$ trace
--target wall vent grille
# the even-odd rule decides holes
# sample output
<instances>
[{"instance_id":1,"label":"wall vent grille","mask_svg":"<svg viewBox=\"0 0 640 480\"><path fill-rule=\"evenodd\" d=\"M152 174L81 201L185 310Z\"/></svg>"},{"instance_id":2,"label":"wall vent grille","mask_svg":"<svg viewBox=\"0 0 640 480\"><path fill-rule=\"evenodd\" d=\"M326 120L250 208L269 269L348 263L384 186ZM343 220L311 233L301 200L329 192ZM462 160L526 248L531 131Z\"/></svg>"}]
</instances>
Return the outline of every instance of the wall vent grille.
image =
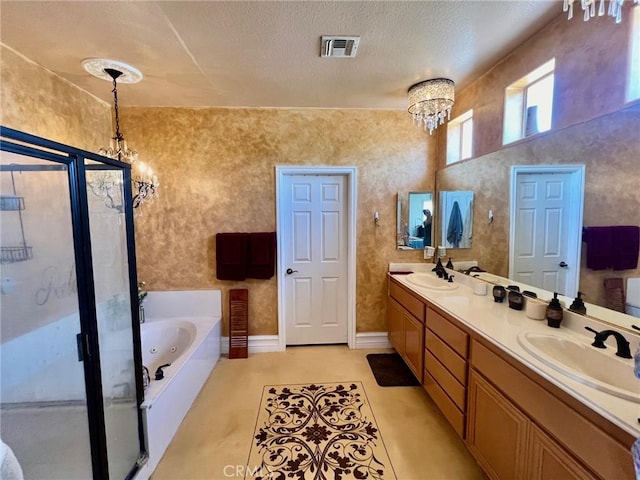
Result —
<instances>
[{"instance_id":1,"label":"wall vent grille","mask_svg":"<svg viewBox=\"0 0 640 480\"><path fill-rule=\"evenodd\" d=\"M321 51L320 53L321 57L350 58L355 57L359 46L360 38L359 36L322 36L321 47Z\"/></svg>"}]
</instances>

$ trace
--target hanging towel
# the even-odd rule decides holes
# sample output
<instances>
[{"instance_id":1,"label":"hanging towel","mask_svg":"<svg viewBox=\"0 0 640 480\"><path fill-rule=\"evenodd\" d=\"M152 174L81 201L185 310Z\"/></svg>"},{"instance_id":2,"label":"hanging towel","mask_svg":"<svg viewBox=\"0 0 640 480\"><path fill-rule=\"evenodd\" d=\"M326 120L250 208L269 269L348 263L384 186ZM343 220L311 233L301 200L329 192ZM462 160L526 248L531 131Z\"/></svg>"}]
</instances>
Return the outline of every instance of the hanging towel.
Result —
<instances>
[{"instance_id":1,"label":"hanging towel","mask_svg":"<svg viewBox=\"0 0 640 480\"><path fill-rule=\"evenodd\" d=\"M594 270L602 270L611 268L613 262L612 258L614 245L613 240L613 227L602 226L596 227L588 227L583 230L583 241L587 243L586 262L587 268Z\"/></svg>"},{"instance_id":2,"label":"hanging towel","mask_svg":"<svg viewBox=\"0 0 640 480\"><path fill-rule=\"evenodd\" d=\"M220 280L245 280L248 260L248 246L249 234L245 233L218 233L216 236L216 277Z\"/></svg>"},{"instance_id":3,"label":"hanging towel","mask_svg":"<svg viewBox=\"0 0 640 480\"><path fill-rule=\"evenodd\" d=\"M459 205L457 201L454 201L452 209L450 215L449 221L447 229L447 241L455 248L459 247L463 232L463 224L462 217Z\"/></svg>"},{"instance_id":4,"label":"hanging towel","mask_svg":"<svg viewBox=\"0 0 640 480\"><path fill-rule=\"evenodd\" d=\"M628 270L637 268L640 248L640 227L636 226L617 226L613 228L613 236L612 241L613 245L612 262L612 266L614 270Z\"/></svg>"},{"instance_id":5,"label":"hanging towel","mask_svg":"<svg viewBox=\"0 0 640 480\"><path fill-rule=\"evenodd\" d=\"M259 232L249 234L249 249L247 271L247 278L266 279L272 278L275 272L276 248L276 232Z\"/></svg>"}]
</instances>

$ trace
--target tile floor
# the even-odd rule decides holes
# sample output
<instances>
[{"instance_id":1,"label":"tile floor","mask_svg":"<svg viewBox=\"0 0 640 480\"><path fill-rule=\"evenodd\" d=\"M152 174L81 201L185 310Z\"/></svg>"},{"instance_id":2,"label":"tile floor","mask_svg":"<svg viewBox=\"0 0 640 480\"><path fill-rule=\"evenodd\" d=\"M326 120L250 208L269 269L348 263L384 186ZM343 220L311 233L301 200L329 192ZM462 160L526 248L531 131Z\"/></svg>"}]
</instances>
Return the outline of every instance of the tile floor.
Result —
<instances>
[{"instance_id":1,"label":"tile floor","mask_svg":"<svg viewBox=\"0 0 640 480\"><path fill-rule=\"evenodd\" d=\"M472 480L485 478L470 454L421 387L378 387L366 359L367 353L388 351L384 350L350 350L345 346L288 347L286 352L254 354L247 359L221 359L197 398L153 475L151 480L217 480L244 478L244 468L249 454L263 386L281 384L360 381L364 387L398 480Z\"/></svg>"}]
</instances>

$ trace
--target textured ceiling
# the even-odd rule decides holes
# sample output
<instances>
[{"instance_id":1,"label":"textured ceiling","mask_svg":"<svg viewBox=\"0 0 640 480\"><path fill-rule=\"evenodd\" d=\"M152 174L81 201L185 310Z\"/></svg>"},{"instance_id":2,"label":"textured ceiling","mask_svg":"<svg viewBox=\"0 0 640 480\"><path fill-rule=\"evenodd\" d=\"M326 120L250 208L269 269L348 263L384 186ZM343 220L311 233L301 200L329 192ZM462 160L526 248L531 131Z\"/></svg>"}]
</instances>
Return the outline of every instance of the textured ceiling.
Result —
<instances>
[{"instance_id":1,"label":"textured ceiling","mask_svg":"<svg viewBox=\"0 0 640 480\"><path fill-rule=\"evenodd\" d=\"M418 81L441 76L453 79L459 89L484 72L543 25L562 12L562 2L537 0L495 1L366 1L228 2L206 1L133 2L75 1L16 2L3 0L0 4L1 42L107 102L111 102L110 87L105 81L92 77L82 69L81 60L91 57L106 57L130 63L143 71L144 79L137 85L121 85L118 97L122 105L159 106L284 107L405 109L407 88ZM353 59L320 57L320 36L324 35L361 35L357 56Z\"/></svg>"}]
</instances>

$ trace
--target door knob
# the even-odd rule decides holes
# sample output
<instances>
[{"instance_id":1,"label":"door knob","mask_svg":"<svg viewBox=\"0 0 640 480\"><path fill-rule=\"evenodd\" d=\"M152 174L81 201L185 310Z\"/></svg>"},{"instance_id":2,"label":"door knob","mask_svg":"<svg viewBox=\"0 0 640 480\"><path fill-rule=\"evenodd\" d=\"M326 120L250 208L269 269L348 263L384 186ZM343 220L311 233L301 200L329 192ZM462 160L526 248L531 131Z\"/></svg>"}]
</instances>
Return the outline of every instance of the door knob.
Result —
<instances>
[{"instance_id":1,"label":"door knob","mask_svg":"<svg viewBox=\"0 0 640 480\"><path fill-rule=\"evenodd\" d=\"M296 273L299 271L295 270L294 270L290 268L289 267L286 271L287 276L288 275L291 275L292 273Z\"/></svg>"},{"instance_id":2,"label":"door knob","mask_svg":"<svg viewBox=\"0 0 640 480\"><path fill-rule=\"evenodd\" d=\"M565 268L569 266L568 265L566 262L562 261L559 264L559 265L561 268Z\"/></svg>"}]
</instances>

